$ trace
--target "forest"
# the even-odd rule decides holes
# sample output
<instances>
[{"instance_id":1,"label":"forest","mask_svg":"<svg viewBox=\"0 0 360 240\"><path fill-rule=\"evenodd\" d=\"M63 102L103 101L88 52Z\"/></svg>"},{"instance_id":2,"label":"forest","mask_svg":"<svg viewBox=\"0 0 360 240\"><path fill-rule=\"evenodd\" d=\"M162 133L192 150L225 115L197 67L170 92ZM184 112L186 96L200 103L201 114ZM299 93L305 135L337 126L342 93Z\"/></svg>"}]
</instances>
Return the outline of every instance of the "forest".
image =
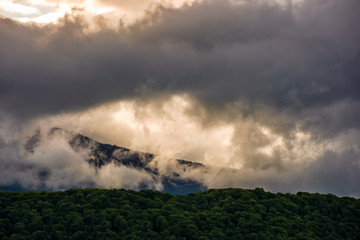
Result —
<instances>
[{"instance_id":1,"label":"forest","mask_svg":"<svg viewBox=\"0 0 360 240\"><path fill-rule=\"evenodd\" d=\"M119 189L106 190L102 189L73 189L65 191L49 192L42 192L30 191L24 193L0 191L0 239L6 240L25 239L92 239L175 239L204 240L233 239L245 240L290 239L298 240L313 239L360 239L360 199L348 197L340 197L330 194L313 194L302 192L296 194L267 192L260 188L250 189L216 189L184 195L175 195L149 190L142 190L138 191Z\"/></svg>"}]
</instances>

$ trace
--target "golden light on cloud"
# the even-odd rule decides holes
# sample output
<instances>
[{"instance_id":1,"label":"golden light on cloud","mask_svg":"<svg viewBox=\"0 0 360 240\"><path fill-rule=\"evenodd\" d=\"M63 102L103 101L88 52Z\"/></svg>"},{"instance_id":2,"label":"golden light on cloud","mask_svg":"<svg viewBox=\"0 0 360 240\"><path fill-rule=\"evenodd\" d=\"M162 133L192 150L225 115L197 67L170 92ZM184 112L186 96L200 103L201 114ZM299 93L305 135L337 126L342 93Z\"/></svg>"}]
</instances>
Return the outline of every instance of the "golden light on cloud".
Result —
<instances>
[{"instance_id":1,"label":"golden light on cloud","mask_svg":"<svg viewBox=\"0 0 360 240\"><path fill-rule=\"evenodd\" d=\"M66 13L71 13L73 8L80 8L84 9L84 14L90 17L100 15L106 18L109 22L118 23L121 18L123 23L129 23L144 15L146 9L147 9L154 4L162 4L166 6L179 7L186 3L190 3L194 0L151 0L135 1L89 0L67 1L37 0L32 1L30 0L20 2L12 0L4 0L0 2L0 14L23 22L32 22L44 24L51 23L57 23L59 18L62 18Z\"/></svg>"},{"instance_id":2,"label":"golden light on cloud","mask_svg":"<svg viewBox=\"0 0 360 240\"><path fill-rule=\"evenodd\" d=\"M264 124L260 118L244 118L241 113L241 106L235 116L232 110L226 109L216 117L220 119L209 125L201 121L200 115L205 111L194 98L187 94L176 94L163 97L144 100L122 100L111 103L105 104L76 113L63 114L41 119L42 125L51 127L56 126L82 133L99 141L129 148L137 151L154 153L161 159L165 161L172 159L185 159L206 164L206 165L238 169L267 168L292 168L301 169L311 164L330 149L340 153L346 148L342 146L334 147L339 140L335 138L331 141L318 141L312 137L311 133L303 131L299 128L286 137L282 133L276 132L271 127ZM231 119L225 117L222 121L220 116L230 114ZM281 117L275 114L271 118ZM265 113L257 113L259 117ZM263 109L259 112L268 110Z\"/></svg>"},{"instance_id":3,"label":"golden light on cloud","mask_svg":"<svg viewBox=\"0 0 360 240\"><path fill-rule=\"evenodd\" d=\"M194 105L191 99L188 95L174 95L166 101L162 103L148 104L141 106L137 105L133 102L121 102L117 104L119 110L114 115L114 121L121 125L125 124L132 133L133 137L131 147L139 150L151 152L174 158L193 158L211 165L218 165L221 159L226 159L230 158L231 151L231 141L234 130L232 124L226 124L207 129L203 129L200 123L194 120L193 117L187 114L186 111Z\"/></svg>"},{"instance_id":4,"label":"golden light on cloud","mask_svg":"<svg viewBox=\"0 0 360 240\"><path fill-rule=\"evenodd\" d=\"M154 153L161 156L165 159L173 158L193 160L215 166L223 166L229 162L234 152L233 147L232 139L234 132L234 127L232 123L225 123L206 128L187 111L195 106L191 97L186 94L183 95L174 95L161 100L155 99L148 102L139 102L132 100L125 100L103 105L77 113L62 114L41 120L44 126L55 126L62 127L91 136L100 141L130 148L138 151Z\"/></svg>"},{"instance_id":5,"label":"golden light on cloud","mask_svg":"<svg viewBox=\"0 0 360 240\"><path fill-rule=\"evenodd\" d=\"M269 156L272 156L275 150L283 150L285 147L282 136L280 136L272 132L271 129L263 126L259 126L259 129L262 134L264 134L265 137L270 140L268 145L261 147L257 148L259 152Z\"/></svg>"}]
</instances>

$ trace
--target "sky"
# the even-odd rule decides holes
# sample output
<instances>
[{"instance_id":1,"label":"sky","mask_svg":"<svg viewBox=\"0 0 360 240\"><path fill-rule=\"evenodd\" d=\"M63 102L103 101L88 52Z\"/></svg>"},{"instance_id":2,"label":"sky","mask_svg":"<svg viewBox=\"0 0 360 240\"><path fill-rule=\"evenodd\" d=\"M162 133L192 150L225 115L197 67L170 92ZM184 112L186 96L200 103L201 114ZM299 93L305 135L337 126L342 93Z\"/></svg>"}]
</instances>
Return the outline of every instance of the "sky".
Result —
<instances>
[{"instance_id":1,"label":"sky","mask_svg":"<svg viewBox=\"0 0 360 240\"><path fill-rule=\"evenodd\" d=\"M1 0L0 5L0 172L0 185L18 183L29 188L36 188L40 183L36 177L39 170L45 166L54 170L53 179L47 186L56 189L76 183L80 185L90 179L103 187L124 187L136 188L136 183L151 178L142 172L124 168L108 167L96 175L84 164L81 154L76 154L60 139L47 140L36 154L25 153L23 149L24 141L38 129L45 130L55 126L82 133L99 141L157 154L159 161L166 165L169 158L180 158L203 163L220 170L186 173L186 177L198 180L212 188L243 187L247 188L262 187L270 191L292 192L305 191L360 197L360 32L357 27L360 20L360 2L356 0L242 0L162 1L94 0L60 1L55 0L19 1Z\"/></svg>"}]
</instances>

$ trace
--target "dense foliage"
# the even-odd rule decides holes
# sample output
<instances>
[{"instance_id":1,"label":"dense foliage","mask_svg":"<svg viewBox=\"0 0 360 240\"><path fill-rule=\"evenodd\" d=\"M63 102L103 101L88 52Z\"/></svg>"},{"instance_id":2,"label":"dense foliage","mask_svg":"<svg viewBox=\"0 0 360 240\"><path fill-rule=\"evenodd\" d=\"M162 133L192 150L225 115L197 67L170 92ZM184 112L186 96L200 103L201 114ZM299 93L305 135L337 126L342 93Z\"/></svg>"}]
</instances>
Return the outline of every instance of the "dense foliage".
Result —
<instances>
[{"instance_id":1,"label":"dense foliage","mask_svg":"<svg viewBox=\"0 0 360 240\"><path fill-rule=\"evenodd\" d=\"M252 190L237 189L213 190L186 195L175 195L147 190L136 191L126 190L100 190L96 189L70 190L63 192L30 192L20 193L0 192L0 239L136 239L266 239L360 239L360 200L347 197L340 198L332 195L302 193L292 194L275 194L266 192L260 188Z\"/></svg>"}]
</instances>

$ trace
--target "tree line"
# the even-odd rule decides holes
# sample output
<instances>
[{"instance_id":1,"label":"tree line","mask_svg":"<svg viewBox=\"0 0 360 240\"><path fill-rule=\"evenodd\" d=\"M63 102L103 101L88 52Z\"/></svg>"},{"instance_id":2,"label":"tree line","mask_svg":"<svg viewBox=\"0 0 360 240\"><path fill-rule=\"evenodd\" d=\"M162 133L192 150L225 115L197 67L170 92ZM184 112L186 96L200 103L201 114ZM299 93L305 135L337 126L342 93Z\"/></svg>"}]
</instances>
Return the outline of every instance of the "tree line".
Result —
<instances>
[{"instance_id":1,"label":"tree line","mask_svg":"<svg viewBox=\"0 0 360 240\"><path fill-rule=\"evenodd\" d=\"M19 193L0 191L0 239L6 240L27 239L79 239L83 240L120 239L164 239L175 240L179 239L200 240L236 239L243 240L251 240L292 239L296 240L315 239L360 239L360 199L345 197L339 197L329 194L313 194L302 192L295 194L274 193L266 192L260 187L252 190L240 189L216 189L184 195L173 195L150 190L137 191L118 189L107 190L101 189L74 189L66 191L52 192L38 192L34 191Z\"/></svg>"}]
</instances>

